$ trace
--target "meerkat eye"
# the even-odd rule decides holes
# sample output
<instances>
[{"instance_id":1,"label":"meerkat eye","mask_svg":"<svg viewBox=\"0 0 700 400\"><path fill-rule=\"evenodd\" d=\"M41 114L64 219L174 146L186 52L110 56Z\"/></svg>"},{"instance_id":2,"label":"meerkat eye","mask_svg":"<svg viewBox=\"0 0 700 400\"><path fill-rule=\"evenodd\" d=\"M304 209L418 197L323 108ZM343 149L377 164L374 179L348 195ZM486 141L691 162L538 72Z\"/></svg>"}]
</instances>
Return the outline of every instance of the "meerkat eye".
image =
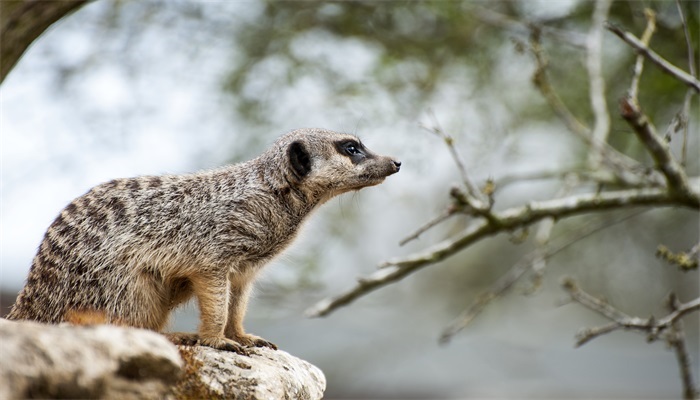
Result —
<instances>
[{"instance_id":1,"label":"meerkat eye","mask_svg":"<svg viewBox=\"0 0 700 400\"><path fill-rule=\"evenodd\" d=\"M346 145L345 149L348 154L352 156L361 154L361 152L354 143L350 143Z\"/></svg>"},{"instance_id":2,"label":"meerkat eye","mask_svg":"<svg viewBox=\"0 0 700 400\"><path fill-rule=\"evenodd\" d=\"M353 163L359 163L367 157L367 152L363 145L359 142L355 140L343 140L335 143L337 151L341 154L348 156Z\"/></svg>"}]
</instances>

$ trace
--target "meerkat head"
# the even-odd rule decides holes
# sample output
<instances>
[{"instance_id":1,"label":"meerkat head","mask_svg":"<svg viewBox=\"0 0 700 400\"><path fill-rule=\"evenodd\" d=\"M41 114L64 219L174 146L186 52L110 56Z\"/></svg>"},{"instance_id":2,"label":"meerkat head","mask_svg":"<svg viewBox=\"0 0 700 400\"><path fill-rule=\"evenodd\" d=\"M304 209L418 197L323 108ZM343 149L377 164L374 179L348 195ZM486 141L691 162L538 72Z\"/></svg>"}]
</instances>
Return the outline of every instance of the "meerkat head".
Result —
<instances>
[{"instance_id":1,"label":"meerkat head","mask_svg":"<svg viewBox=\"0 0 700 400\"><path fill-rule=\"evenodd\" d=\"M366 148L356 136L322 129L300 129L288 133L280 139L286 149L289 169L300 190L314 195L324 201L343 193L382 183L386 177L399 171L401 163L391 157L378 155Z\"/></svg>"}]
</instances>

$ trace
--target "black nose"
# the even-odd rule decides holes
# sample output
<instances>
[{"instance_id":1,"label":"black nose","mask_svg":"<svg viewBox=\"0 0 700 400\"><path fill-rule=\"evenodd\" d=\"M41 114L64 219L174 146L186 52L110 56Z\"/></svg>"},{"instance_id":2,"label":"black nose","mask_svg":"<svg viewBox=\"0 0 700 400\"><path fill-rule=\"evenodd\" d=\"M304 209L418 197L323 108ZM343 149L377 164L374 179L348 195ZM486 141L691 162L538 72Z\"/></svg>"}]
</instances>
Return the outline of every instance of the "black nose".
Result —
<instances>
[{"instance_id":1,"label":"black nose","mask_svg":"<svg viewBox=\"0 0 700 400\"><path fill-rule=\"evenodd\" d=\"M398 170L399 170L401 166L401 162L399 161L393 161L393 163L395 166L398 172Z\"/></svg>"}]
</instances>

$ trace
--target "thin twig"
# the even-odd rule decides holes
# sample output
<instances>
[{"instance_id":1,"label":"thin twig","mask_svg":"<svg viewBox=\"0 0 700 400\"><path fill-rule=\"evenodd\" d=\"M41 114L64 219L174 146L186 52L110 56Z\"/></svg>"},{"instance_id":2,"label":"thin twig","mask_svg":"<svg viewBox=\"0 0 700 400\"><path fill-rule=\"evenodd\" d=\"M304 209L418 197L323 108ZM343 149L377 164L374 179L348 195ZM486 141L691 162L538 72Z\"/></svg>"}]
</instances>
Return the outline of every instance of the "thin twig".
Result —
<instances>
[{"instance_id":1,"label":"thin twig","mask_svg":"<svg viewBox=\"0 0 700 400\"><path fill-rule=\"evenodd\" d=\"M547 257L551 234L556 221L553 217L542 219L538 224L535 236L536 253L538 257L532 265L532 270L534 274L532 281L532 286L529 290L530 294L539 289L542 281L549 257ZM572 174L565 177L562 187L557 192L554 197L558 198L570 195L572 191L579 183L576 175Z\"/></svg>"},{"instance_id":2,"label":"thin twig","mask_svg":"<svg viewBox=\"0 0 700 400\"><path fill-rule=\"evenodd\" d=\"M602 156L602 144L607 142L607 138L610 128L610 118L605 97L605 83L602 70L602 52L603 26L608 14L612 0L598 0L595 4L592 26L588 35L587 42L587 54L586 63L589 79L589 83L590 101L594 116L594 125L591 133L592 145L589 153L588 164L591 169L596 169L600 164Z\"/></svg>"},{"instance_id":3,"label":"thin twig","mask_svg":"<svg viewBox=\"0 0 700 400\"><path fill-rule=\"evenodd\" d=\"M418 239L419 236L440 223L446 220L450 217L461 211L457 207L451 206L446 209L443 213L432 219L422 226L420 227L411 234L400 241L398 245L402 246L413 240Z\"/></svg>"},{"instance_id":4,"label":"thin twig","mask_svg":"<svg viewBox=\"0 0 700 400\"><path fill-rule=\"evenodd\" d=\"M600 184L618 185L622 183L611 174L605 171L571 170L573 171L544 171L509 175L499 178L497 182L493 185L495 190L500 190L512 184L534 180L549 180L556 179L563 180L574 179L578 182L592 182ZM418 239L420 235L456 214L466 212L465 208L454 200L442 213L427 222L412 233L400 241L398 245L402 246L413 240ZM639 182L634 185L629 185L629 187L648 187L650 183L643 183ZM558 193L555 197L560 197L566 193Z\"/></svg>"},{"instance_id":5,"label":"thin twig","mask_svg":"<svg viewBox=\"0 0 700 400\"><path fill-rule=\"evenodd\" d=\"M676 4L681 22L684 31L688 56L689 71L691 75L697 78L695 67L694 49L692 43L690 34L684 13L681 4L680 0L676 0Z\"/></svg>"},{"instance_id":6,"label":"thin twig","mask_svg":"<svg viewBox=\"0 0 700 400\"><path fill-rule=\"evenodd\" d=\"M688 89L686 93L683 105L682 110L677 117L679 126L679 128L683 130L683 138L681 152L681 165L685 166L687 159L688 130L690 107L692 98L695 93L692 89ZM685 16L681 5L680 0L676 0L676 3L679 15L683 28L687 46L689 71L691 75L697 78L695 63L695 54Z\"/></svg>"},{"instance_id":7,"label":"thin twig","mask_svg":"<svg viewBox=\"0 0 700 400\"><path fill-rule=\"evenodd\" d=\"M638 103L638 94L639 84L643 70L644 60L644 56L640 53L637 57L634 70L632 82L627 96ZM640 41L645 45L648 46L656 27L656 16L653 10L646 7L644 11L647 21L647 25Z\"/></svg>"},{"instance_id":8,"label":"thin twig","mask_svg":"<svg viewBox=\"0 0 700 400\"><path fill-rule=\"evenodd\" d=\"M590 328L586 328L579 331L576 335L576 340L575 347L579 347L584 345L589 341L601 335L609 333L616 330L620 328L620 324L616 322L611 322L611 323L597 327Z\"/></svg>"},{"instance_id":9,"label":"thin twig","mask_svg":"<svg viewBox=\"0 0 700 400\"><path fill-rule=\"evenodd\" d=\"M683 140L681 150L681 165L685 166L687 162L688 136L688 130L690 109L692 98L695 94L692 90L688 89L686 93L681 113L680 122L681 126L683 130Z\"/></svg>"},{"instance_id":10,"label":"thin twig","mask_svg":"<svg viewBox=\"0 0 700 400\"><path fill-rule=\"evenodd\" d=\"M420 126L427 131L439 136L447 146L451 156L459 172L462 181L467 191L467 200L470 206L478 210L485 210L489 208L488 204L480 190L472 182L466 170L466 168L454 144L454 139L442 129L434 113L431 110L429 113L433 120L433 125L430 127L423 125Z\"/></svg>"},{"instance_id":11,"label":"thin twig","mask_svg":"<svg viewBox=\"0 0 700 400\"><path fill-rule=\"evenodd\" d=\"M537 23L517 20L505 15L484 7L475 6L473 9L474 15L480 22L499 28L520 34L527 35L535 24ZM538 24L537 29L541 30L542 34L557 41L571 45L578 48L586 49L586 39L584 35L576 32L554 28L544 25Z\"/></svg>"},{"instance_id":12,"label":"thin twig","mask_svg":"<svg viewBox=\"0 0 700 400\"><path fill-rule=\"evenodd\" d=\"M692 88L697 92L700 92L700 81L693 76L672 64L666 60L643 43L635 36L610 23L606 23L606 28L619 37L638 52L646 57L650 61L659 67L663 71Z\"/></svg>"},{"instance_id":13,"label":"thin twig","mask_svg":"<svg viewBox=\"0 0 700 400\"><path fill-rule=\"evenodd\" d=\"M601 169L593 171L580 169L572 169L574 170L521 172L505 175L497 178L495 185L496 191L500 191L509 185L531 181L540 180L562 180L569 176L575 176L578 181L593 183L601 185L608 185L630 187L628 188L637 187L662 186L663 182L659 185L655 182L652 183L639 181L635 182L622 182L616 176L606 169Z\"/></svg>"},{"instance_id":14,"label":"thin twig","mask_svg":"<svg viewBox=\"0 0 700 400\"><path fill-rule=\"evenodd\" d=\"M524 206L511 208L494 214L500 224L496 224L484 219L475 220L460 234L455 237L437 244L423 252L401 259L390 260L380 265L381 269L367 277L359 279L356 285L340 294L321 301L307 311L307 315L316 317L326 315L335 310L374 290L397 281L426 266L439 262L478 241L498 233L507 232L526 227L547 217L553 217L559 219L594 211L620 209L636 206L681 206L699 209L699 205L686 203L680 198L671 195L663 188L646 188L574 195L564 198L530 203ZM692 186L696 191L700 191L700 178L691 180Z\"/></svg>"}]
</instances>

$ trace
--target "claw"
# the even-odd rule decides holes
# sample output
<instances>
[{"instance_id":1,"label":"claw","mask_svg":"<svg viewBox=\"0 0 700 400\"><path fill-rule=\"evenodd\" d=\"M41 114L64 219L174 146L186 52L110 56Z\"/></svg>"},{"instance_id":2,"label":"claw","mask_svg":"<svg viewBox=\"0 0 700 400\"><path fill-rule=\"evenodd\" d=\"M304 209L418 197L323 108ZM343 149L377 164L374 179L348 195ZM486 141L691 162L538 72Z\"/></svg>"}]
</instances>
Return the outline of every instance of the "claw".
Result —
<instances>
[{"instance_id":1,"label":"claw","mask_svg":"<svg viewBox=\"0 0 700 400\"><path fill-rule=\"evenodd\" d=\"M245 346L252 347L267 347L276 350L279 348L275 344L260 337L255 335L249 334L243 334L239 335L233 336L233 340Z\"/></svg>"},{"instance_id":2,"label":"claw","mask_svg":"<svg viewBox=\"0 0 700 400\"><path fill-rule=\"evenodd\" d=\"M233 340L222 337L216 337L212 338L202 338L199 342L200 345L211 347L220 350L233 352L237 353L241 355L250 356L250 352L241 344Z\"/></svg>"},{"instance_id":3,"label":"claw","mask_svg":"<svg viewBox=\"0 0 700 400\"><path fill-rule=\"evenodd\" d=\"M264 339L260 338L256 339L255 339L253 343L255 347L268 347L277 350L278 348L275 344Z\"/></svg>"},{"instance_id":4,"label":"claw","mask_svg":"<svg viewBox=\"0 0 700 400\"><path fill-rule=\"evenodd\" d=\"M173 333L168 333L163 335L169 340L176 345L189 346L194 346L198 344L200 339L198 334L192 333L175 332Z\"/></svg>"}]
</instances>

